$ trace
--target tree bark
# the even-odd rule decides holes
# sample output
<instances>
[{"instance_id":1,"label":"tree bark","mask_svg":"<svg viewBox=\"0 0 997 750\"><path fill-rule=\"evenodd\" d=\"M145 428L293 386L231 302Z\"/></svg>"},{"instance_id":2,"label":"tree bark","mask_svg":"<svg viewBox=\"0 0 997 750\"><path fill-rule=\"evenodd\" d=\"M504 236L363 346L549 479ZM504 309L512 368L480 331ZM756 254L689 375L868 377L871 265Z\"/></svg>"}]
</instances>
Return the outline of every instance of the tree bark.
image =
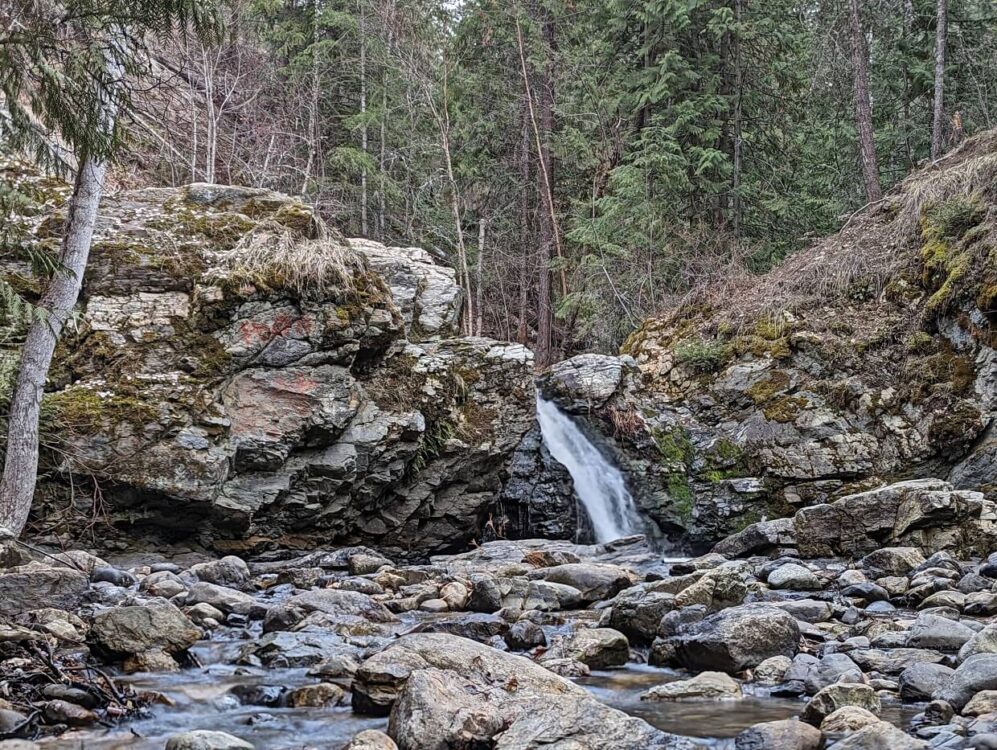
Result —
<instances>
[{"instance_id":1,"label":"tree bark","mask_svg":"<svg viewBox=\"0 0 997 750\"><path fill-rule=\"evenodd\" d=\"M523 345L527 345L529 336L528 323L528 315L532 257L529 217L530 153L529 118L526 97L524 96L522 108L522 120L519 153L520 188L519 193L519 235L521 258L519 269L519 281L517 341Z\"/></svg>"},{"instance_id":2,"label":"tree bark","mask_svg":"<svg viewBox=\"0 0 997 750\"><path fill-rule=\"evenodd\" d=\"M882 196L877 159L875 150L870 87L866 45L860 15L860 0L849 0L849 18L854 85L856 128L857 126L861 163L867 199L870 202L879 201Z\"/></svg>"},{"instance_id":3,"label":"tree bark","mask_svg":"<svg viewBox=\"0 0 997 750\"><path fill-rule=\"evenodd\" d=\"M944 85L947 26L947 0L937 0L934 84L933 116L931 144L931 160L937 160L942 155L943 143Z\"/></svg>"},{"instance_id":4,"label":"tree bark","mask_svg":"<svg viewBox=\"0 0 997 750\"><path fill-rule=\"evenodd\" d=\"M453 164L451 145L451 124L449 112L449 60L443 59L442 104L441 111L434 110L434 116L437 121L440 132L441 144L449 187L451 208L454 220L458 255L458 274L465 298L462 332L471 335L474 320L473 301L465 241L463 231L460 201L460 194ZM432 109L432 92L427 92L427 99Z\"/></svg>"},{"instance_id":5,"label":"tree bark","mask_svg":"<svg viewBox=\"0 0 997 750\"><path fill-rule=\"evenodd\" d=\"M743 64L741 52L741 38L742 0L735 0L735 18L737 25L737 30L733 40L734 50L735 80L733 124L733 162L731 192L732 196L731 206L732 212L732 232L734 236L739 238L741 234L741 225L742 203L740 194L742 166L742 122Z\"/></svg>"},{"instance_id":6,"label":"tree bark","mask_svg":"<svg viewBox=\"0 0 997 750\"><path fill-rule=\"evenodd\" d=\"M320 52L318 44L320 40L320 26L321 0L312 0L312 61L308 132L309 143L308 158L303 173L301 193L306 194L312 171L318 162L321 139L321 124L319 115L321 87L320 58Z\"/></svg>"},{"instance_id":7,"label":"tree bark","mask_svg":"<svg viewBox=\"0 0 997 750\"><path fill-rule=\"evenodd\" d=\"M387 102L387 76L382 74L381 83L382 87L381 106L379 129L379 154L378 165L379 169L378 180L378 237L380 241L385 242L386 190L386 124Z\"/></svg>"},{"instance_id":8,"label":"tree bark","mask_svg":"<svg viewBox=\"0 0 997 750\"><path fill-rule=\"evenodd\" d=\"M553 305L550 262L552 258L552 247L559 247L552 185L549 134L553 128L552 63L551 49L554 37L553 21L548 11L540 9L538 1L533 0L531 11L542 24L547 56L547 61L543 73L538 76L540 93L536 107L526 60L525 46L520 22L517 15L516 22L517 40L526 101L535 141L538 166L538 192L544 196L548 211L541 211L538 222L539 270L537 309L537 338L535 348L536 363L539 368L551 364L553 347ZM562 284L566 295L566 284L562 267Z\"/></svg>"},{"instance_id":9,"label":"tree bark","mask_svg":"<svg viewBox=\"0 0 997 750\"><path fill-rule=\"evenodd\" d=\"M60 267L50 282L38 306L40 313L28 329L11 400L3 474L0 480L0 540L5 536L19 537L27 522L35 490L39 457L39 418L44 387L58 339L77 302L88 260L106 173L107 159L83 153L76 177L59 258ZM117 101L113 92L105 92L98 119L99 125L108 135L113 131L117 113ZM108 52L106 63L109 81L120 81L124 74L121 63Z\"/></svg>"},{"instance_id":10,"label":"tree bark","mask_svg":"<svg viewBox=\"0 0 997 750\"><path fill-rule=\"evenodd\" d=\"M911 142L911 117L910 113L911 95L911 76L910 67L905 61L903 65L904 79L903 102L902 112L905 152L909 166L914 166L913 150ZM902 31L904 44L908 43L912 28L914 12L912 0L902 0Z\"/></svg>"},{"instance_id":11,"label":"tree bark","mask_svg":"<svg viewBox=\"0 0 997 750\"><path fill-rule=\"evenodd\" d=\"M361 149L365 159L368 153L368 126L366 121L367 101L366 46L366 37L365 11L361 0L359 4L359 33L360 55L360 98L361 128ZM361 233L363 237L369 236L368 225L368 174L366 166L363 166L361 172Z\"/></svg>"},{"instance_id":12,"label":"tree bark","mask_svg":"<svg viewBox=\"0 0 997 750\"><path fill-rule=\"evenodd\" d=\"M475 303L474 307L476 316L474 331L474 335L481 336L483 331L483 283L482 279L485 253L485 244L487 220L483 216L479 221L478 248L478 254L475 272Z\"/></svg>"}]
</instances>

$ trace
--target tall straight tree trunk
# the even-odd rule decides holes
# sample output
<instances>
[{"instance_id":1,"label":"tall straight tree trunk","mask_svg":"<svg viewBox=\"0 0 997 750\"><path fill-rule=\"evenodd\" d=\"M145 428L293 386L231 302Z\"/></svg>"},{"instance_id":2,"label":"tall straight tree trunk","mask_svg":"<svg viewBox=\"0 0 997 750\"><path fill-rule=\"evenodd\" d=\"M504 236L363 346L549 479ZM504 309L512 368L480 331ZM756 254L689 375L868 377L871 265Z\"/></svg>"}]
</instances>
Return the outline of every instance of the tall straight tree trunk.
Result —
<instances>
[{"instance_id":1,"label":"tall straight tree trunk","mask_svg":"<svg viewBox=\"0 0 997 750\"><path fill-rule=\"evenodd\" d=\"M849 0L849 20L853 69L856 123L858 134L861 163L867 199L870 203L880 200L882 196L874 139L867 53L860 12L860 0Z\"/></svg>"},{"instance_id":2,"label":"tall straight tree trunk","mask_svg":"<svg viewBox=\"0 0 997 750\"><path fill-rule=\"evenodd\" d=\"M474 335L481 336L483 329L483 270L485 254L485 244L487 220L483 217L479 221L478 248L478 255L475 272L475 304L474 306L476 318L474 329Z\"/></svg>"},{"instance_id":3,"label":"tall straight tree trunk","mask_svg":"<svg viewBox=\"0 0 997 750\"><path fill-rule=\"evenodd\" d=\"M542 364L551 364L554 360L553 324L554 320L554 300L551 292L552 278L549 268L553 249L558 261L563 261L559 224L556 216L554 167L552 155L551 140L555 129L554 98L556 31L552 12L549 8L543 7L543 27L546 62L540 88L540 126L542 141L539 157L546 190L548 212L542 214L544 220L541 224L541 243L544 248L547 290L544 294L548 311L544 316L545 324L551 328L544 339L548 342L546 356L542 360ZM566 272L562 262L558 270L562 298L567 296Z\"/></svg>"},{"instance_id":4,"label":"tall straight tree trunk","mask_svg":"<svg viewBox=\"0 0 997 750\"><path fill-rule=\"evenodd\" d=\"M60 267L51 280L38 305L41 313L29 327L12 395L8 421L6 455L0 486L0 539L19 536L28 520L36 484L39 455L39 418L44 387L58 339L77 302L88 260L106 173L107 159L85 153L81 156L70 202L59 259ZM98 122L105 135L110 136L114 129L118 103L114 92L103 92ZM124 74L122 66L112 52L108 52L106 62L108 81L119 82Z\"/></svg>"},{"instance_id":5,"label":"tall straight tree trunk","mask_svg":"<svg viewBox=\"0 0 997 750\"><path fill-rule=\"evenodd\" d=\"M733 130L733 161L731 190L732 196L731 206L732 214L732 231L735 237L741 237L741 221L742 205L740 193L742 169L742 153L743 149L742 134L742 120L743 64L741 52L741 38L742 0L735 0L735 18L737 25L737 30L733 40L735 73L734 95Z\"/></svg>"},{"instance_id":6,"label":"tall straight tree trunk","mask_svg":"<svg viewBox=\"0 0 997 750\"><path fill-rule=\"evenodd\" d=\"M365 12L362 0L359 4L359 33L360 55L360 98L361 128L361 149L365 159L368 152L368 126L366 121L367 101L366 46L366 35ZM363 237L368 237L368 174L366 166L362 166L361 175L361 233Z\"/></svg>"},{"instance_id":7,"label":"tall straight tree trunk","mask_svg":"<svg viewBox=\"0 0 997 750\"><path fill-rule=\"evenodd\" d=\"M379 129L378 188L378 237L383 243L385 239L386 191L386 125L387 101L387 77L382 74L381 83L382 87L381 106Z\"/></svg>"},{"instance_id":8,"label":"tall straight tree trunk","mask_svg":"<svg viewBox=\"0 0 997 750\"><path fill-rule=\"evenodd\" d=\"M320 55L319 45L320 37L320 26L321 0L312 0L312 64L309 110L309 123L308 127L309 149L302 180L301 194L306 194L312 172L318 161L321 142L321 124L319 114L321 88Z\"/></svg>"},{"instance_id":9,"label":"tall straight tree trunk","mask_svg":"<svg viewBox=\"0 0 997 750\"><path fill-rule=\"evenodd\" d=\"M911 95L911 82L910 66L905 62L903 66L904 78L903 103L902 112L905 149L908 162L912 167L914 164L913 151L911 143L911 115L910 111ZM912 0L902 0L902 36L904 43L908 43L912 28L914 12Z\"/></svg>"},{"instance_id":10,"label":"tall straight tree trunk","mask_svg":"<svg viewBox=\"0 0 997 750\"><path fill-rule=\"evenodd\" d=\"M947 0L937 0L934 85L933 117L931 143L931 160L936 160L942 155L943 141L944 85L947 25Z\"/></svg>"},{"instance_id":11,"label":"tall straight tree trunk","mask_svg":"<svg viewBox=\"0 0 997 750\"><path fill-rule=\"evenodd\" d=\"M517 40L525 92L537 153L538 169L538 192L544 196L547 210L540 212L538 224L539 272L537 311L537 337L535 352L537 366L543 367L551 363L553 356L553 302L551 275L552 248L557 248L557 256L561 256L555 209L550 153L550 135L554 126L553 103L553 61L554 23L548 10L541 9L537 0L532 0L531 11L535 18L541 22L547 59L542 73L537 76L539 92L536 107L527 66L524 40L518 15L516 19ZM561 268L563 291L566 295L566 282Z\"/></svg>"},{"instance_id":12,"label":"tall straight tree trunk","mask_svg":"<svg viewBox=\"0 0 997 750\"><path fill-rule=\"evenodd\" d=\"M520 176L519 197L519 235L521 255L519 270L519 284L517 341L524 346L528 343L528 313L532 258L529 218L530 152L530 139L529 110L525 95L522 107L522 131L518 155Z\"/></svg>"}]
</instances>

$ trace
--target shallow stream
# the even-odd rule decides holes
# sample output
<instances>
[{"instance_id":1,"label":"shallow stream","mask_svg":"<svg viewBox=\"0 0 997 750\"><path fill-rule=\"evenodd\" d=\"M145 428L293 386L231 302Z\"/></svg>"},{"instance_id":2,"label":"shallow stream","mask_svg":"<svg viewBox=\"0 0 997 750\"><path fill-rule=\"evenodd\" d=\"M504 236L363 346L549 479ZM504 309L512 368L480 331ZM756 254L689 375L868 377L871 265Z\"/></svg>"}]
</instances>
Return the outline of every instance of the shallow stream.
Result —
<instances>
[{"instance_id":1,"label":"shallow stream","mask_svg":"<svg viewBox=\"0 0 997 750\"><path fill-rule=\"evenodd\" d=\"M139 691L153 691L165 695L166 703L151 706L146 716L113 728L72 732L40 743L51 750L162 750L168 737L181 731L203 729L223 731L245 739L261 750L337 749L363 729L385 729L387 719L356 716L348 706L333 708L289 708L242 705L230 690L245 685L291 688L315 683L317 678L308 676L306 668L283 669L240 666L234 663L247 631L225 630L216 633L217 639L200 643L191 650L202 666L177 672L120 676L120 681ZM576 681L603 702L642 719L667 732L703 739L704 747L726 750L733 749L733 737L755 723L783 719L800 714L804 701L772 697L762 691L748 693L739 701L641 702L639 695L652 686L685 677L678 672L631 663L623 668L595 672ZM903 727L922 707L913 705L885 704L882 717Z\"/></svg>"}]
</instances>

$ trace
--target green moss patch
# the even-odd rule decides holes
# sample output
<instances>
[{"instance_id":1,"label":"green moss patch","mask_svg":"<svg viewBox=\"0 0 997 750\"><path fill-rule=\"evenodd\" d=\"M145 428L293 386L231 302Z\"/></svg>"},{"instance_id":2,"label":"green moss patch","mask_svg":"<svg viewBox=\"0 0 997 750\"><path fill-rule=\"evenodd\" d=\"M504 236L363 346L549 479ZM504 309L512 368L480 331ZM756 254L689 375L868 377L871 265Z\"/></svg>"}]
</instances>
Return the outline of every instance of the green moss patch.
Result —
<instances>
[{"instance_id":1,"label":"green moss patch","mask_svg":"<svg viewBox=\"0 0 997 750\"><path fill-rule=\"evenodd\" d=\"M979 195L953 197L946 201L929 206L922 212L921 225L923 244L920 251L922 264L922 283L931 293L926 306L927 313L932 314L943 312L964 297L972 298L977 296L977 286L988 286L988 274L984 271L981 277L975 269L980 265L990 265L993 249L987 245L986 239L990 228L983 223L988 213ZM988 295L984 294L983 304L988 304Z\"/></svg>"},{"instance_id":2,"label":"green moss patch","mask_svg":"<svg viewBox=\"0 0 997 750\"><path fill-rule=\"evenodd\" d=\"M699 340L684 340L674 348L675 362L686 367L699 374L714 373L722 369L730 359L730 348L724 343L719 341Z\"/></svg>"},{"instance_id":3,"label":"green moss patch","mask_svg":"<svg viewBox=\"0 0 997 750\"><path fill-rule=\"evenodd\" d=\"M805 398L797 396L786 396L774 400L764 407L763 412L767 420L782 423L789 423L794 421L802 411L809 406L809 401Z\"/></svg>"},{"instance_id":4,"label":"green moss patch","mask_svg":"<svg viewBox=\"0 0 997 750\"><path fill-rule=\"evenodd\" d=\"M789 377L784 371L776 370L766 378L757 382L747 389L747 394L755 404L761 404L769 401L777 394L782 392L789 388L791 382Z\"/></svg>"}]
</instances>

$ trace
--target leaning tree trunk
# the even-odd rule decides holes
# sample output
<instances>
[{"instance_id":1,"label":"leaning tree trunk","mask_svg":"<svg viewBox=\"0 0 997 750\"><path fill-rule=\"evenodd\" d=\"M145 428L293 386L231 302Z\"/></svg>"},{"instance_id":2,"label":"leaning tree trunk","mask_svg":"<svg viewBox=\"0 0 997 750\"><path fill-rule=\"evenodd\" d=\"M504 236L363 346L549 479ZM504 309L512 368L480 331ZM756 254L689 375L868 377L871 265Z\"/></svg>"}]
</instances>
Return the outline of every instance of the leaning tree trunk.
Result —
<instances>
[{"instance_id":1,"label":"leaning tree trunk","mask_svg":"<svg viewBox=\"0 0 997 750\"><path fill-rule=\"evenodd\" d=\"M81 158L69 207L59 260L60 266L50 282L38 306L38 313L28 330L11 399L3 474L0 480L0 538L18 538L27 522L35 489L39 456L39 420L43 390L58 339L77 302L87 264L106 172L107 158L84 153ZM104 91L99 120L104 136L109 138L114 129L117 112L117 102L114 92ZM107 62L107 81L118 82L124 73L120 62L109 52Z\"/></svg>"},{"instance_id":2,"label":"leaning tree trunk","mask_svg":"<svg viewBox=\"0 0 997 750\"><path fill-rule=\"evenodd\" d=\"M946 40L947 24L947 0L937 0L937 20L935 54L934 87L933 116L931 146L931 158L934 162L941 156L943 144L944 81L945 71Z\"/></svg>"},{"instance_id":3,"label":"leaning tree trunk","mask_svg":"<svg viewBox=\"0 0 997 750\"><path fill-rule=\"evenodd\" d=\"M858 132L861 162L867 198L870 203L880 200L882 196L873 132L872 110L866 45L861 23L860 8L860 0L849 0L849 15L852 55L854 84L856 125Z\"/></svg>"},{"instance_id":4,"label":"leaning tree trunk","mask_svg":"<svg viewBox=\"0 0 997 750\"><path fill-rule=\"evenodd\" d=\"M88 258L107 165L104 159L83 158L77 175L60 257L61 268L53 278L39 305L40 314L31 325L23 349L17 378L11 401L3 476L0 482L0 535L5 528L15 538L20 535L27 521L35 488L39 448L39 418L42 395L57 340L77 301Z\"/></svg>"}]
</instances>

